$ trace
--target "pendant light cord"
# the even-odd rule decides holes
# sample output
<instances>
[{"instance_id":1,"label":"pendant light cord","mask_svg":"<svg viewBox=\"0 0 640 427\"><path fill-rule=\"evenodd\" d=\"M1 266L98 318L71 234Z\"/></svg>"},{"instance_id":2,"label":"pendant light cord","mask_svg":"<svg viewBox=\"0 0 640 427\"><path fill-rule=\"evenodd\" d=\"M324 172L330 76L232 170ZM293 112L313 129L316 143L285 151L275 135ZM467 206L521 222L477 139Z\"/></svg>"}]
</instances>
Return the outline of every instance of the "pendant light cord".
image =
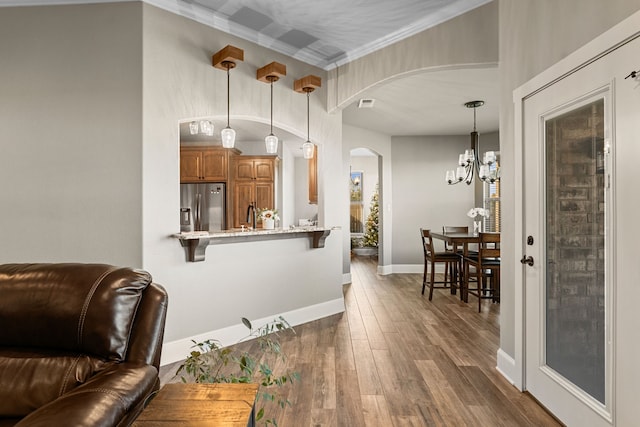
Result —
<instances>
[{"instance_id":1,"label":"pendant light cord","mask_svg":"<svg viewBox=\"0 0 640 427\"><path fill-rule=\"evenodd\" d=\"M271 104L270 109L271 107L270 124L270 135L273 135L273 79L270 79L271 99Z\"/></svg>"},{"instance_id":2,"label":"pendant light cord","mask_svg":"<svg viewBox=\"0 0 640 427\"><path fill-rule=\"evenodd\" d=\"M226 63L227 73L227 127L230 127L230 122L229 118L230 114L230 68L230 63Z\"/></svg>"},{"instance_id":3,"label":"pendant light cord","mask_svg":"<svg viewBox=\"0 0 640 427\"><path fill-rule=\"evenodd\" d=\"M474 124L473 131L476 132L476 108L475 105L473 109L474 115Z\"/></svg>"},{"instance_id":4,"label":"pendant light cord","mask_svg":"<svg viewBox=\"0 0 640 427\"><path fill-rule=\"evenodd\" d=\"M309 133L310 135L309 127L310 129L309 122L310 124L309 117L309 107L310 91L307 91L307 141L310 142Z\"/></svg>"}]
</instances>

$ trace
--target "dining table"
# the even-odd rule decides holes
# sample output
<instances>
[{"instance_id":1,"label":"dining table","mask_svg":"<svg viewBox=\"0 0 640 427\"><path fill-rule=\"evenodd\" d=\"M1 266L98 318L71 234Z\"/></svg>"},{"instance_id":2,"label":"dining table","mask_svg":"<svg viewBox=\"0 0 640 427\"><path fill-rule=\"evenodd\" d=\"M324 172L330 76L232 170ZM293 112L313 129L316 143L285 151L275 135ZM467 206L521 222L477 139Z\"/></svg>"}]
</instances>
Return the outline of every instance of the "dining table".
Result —
<instances>
[{"instance_id":1,"label":"dining table","mask_svg":"<svg viewBox=\"0 0 640 427\"><path fill-rule=\"evenodd\" d=\"M468 302L467 289L467 278L464 277L464 270L462 267L463 258L469 256L469 244L480 243L480 236L471 232L435 232L433 231L429 234L434 238L445 242L452 246L454 253L461 253L461 258L460 269L456 268L454 272L454 280L457 280L459 284L460 294L460 299L465 302ZM461 273L457 273L459 269Z\"/></svg>"}]
</instances>

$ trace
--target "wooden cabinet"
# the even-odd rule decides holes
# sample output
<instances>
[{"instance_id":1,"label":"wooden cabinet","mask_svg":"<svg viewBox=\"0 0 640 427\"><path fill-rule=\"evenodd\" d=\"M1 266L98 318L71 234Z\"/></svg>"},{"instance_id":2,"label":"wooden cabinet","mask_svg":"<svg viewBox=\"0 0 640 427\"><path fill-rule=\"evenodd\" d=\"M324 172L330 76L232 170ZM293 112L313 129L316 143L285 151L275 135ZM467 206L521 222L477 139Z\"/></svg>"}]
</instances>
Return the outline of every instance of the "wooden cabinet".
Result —
<instances>
[{"instance_id":1,"label":"wooden cabinet","mask_svg":"<svg viewBox=\"0 0 640 427\"><path fill-rule=\"evenodd\" d=\"M274 186L275 178L275 171L277 160L275 156L231 156L231 163L232 191L232 211L231 215L232 219L231 223L233 228L238 228L243 225L248 226L252 226L248 220L248 207L252 205L259 209L270 208L275 208Z\"/></svg>"},{"instance_id":2,"label":"wooden cabinet","mask_svg":"<svg viewBox=\"0 0 640 427\"><path fill-rule=\"evenodd\" d=\"M180 179L181 183L205 182L226 182L228 177L228 168L229 154L230 150L220 147L197 147L181 147L180 172Z\"/></svg>"},{"instance_id":3,"label":"wooden cabinet","mask_svg":"<svg viewBox=\"0 0 640 427\"><path fill-rule=\"evenodd\" d=\"M245 181L250 180L254 181L273 182L274 180L275 166L275 158L271 156L270 157L246 156L237 156L233 158L233 179L236 181Z\"/></svg>"},{"instance_id":4,"label":"wooden cabinet","mask_svg":"<svg viewBox=\"0 0 640 427\"><path fill-rule=\"evenodd\" d=\"M314 145L314 149L313 158L308 160L308 175L309 197L309 204L318 204L317 174L317 167L318 149L317 145Z\"/></svg>"}]
</instances>

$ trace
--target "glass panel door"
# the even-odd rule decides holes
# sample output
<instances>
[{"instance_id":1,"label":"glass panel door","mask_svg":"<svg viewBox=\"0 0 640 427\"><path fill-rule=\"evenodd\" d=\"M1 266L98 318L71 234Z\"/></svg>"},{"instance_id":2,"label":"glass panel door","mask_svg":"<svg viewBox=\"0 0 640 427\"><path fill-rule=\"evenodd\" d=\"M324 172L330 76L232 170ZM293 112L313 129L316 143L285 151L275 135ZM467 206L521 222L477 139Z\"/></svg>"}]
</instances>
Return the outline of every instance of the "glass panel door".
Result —
<instances>
[{"instance_id":1,"label":"glass panel door","mask_svg":"<svg viewBox=\"0 0 640 427\"><path fill-rule=\"evenodd\" d=\"M545 256L546 260L545 295L545 326L544 358L547 366L600 402L605 405L606 346L605 341L605 219L604 128L605 117L603 98L544 121L545 153L545 190L546 235Z\"/></svg>"}]
</instances>

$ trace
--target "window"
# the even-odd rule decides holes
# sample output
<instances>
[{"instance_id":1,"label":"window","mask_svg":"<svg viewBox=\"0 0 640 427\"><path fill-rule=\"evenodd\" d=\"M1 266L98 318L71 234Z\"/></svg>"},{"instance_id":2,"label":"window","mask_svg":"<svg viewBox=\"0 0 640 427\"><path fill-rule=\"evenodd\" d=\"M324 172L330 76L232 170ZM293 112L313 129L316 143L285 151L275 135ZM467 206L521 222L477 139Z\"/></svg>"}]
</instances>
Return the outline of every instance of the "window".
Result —
<instances>
[{"instance_id":1,"label":"window","mask_svg":"<svg viewBox=\"0 0 640 427\"><path fill-rule=\"evenodd\" d=\"M500 182L499 180L493 183L488 182L483 185L484 189L484 208L489 210L490 214L488 218L485 219L484 230L487 232L501 232L501 221L500 198ZM489 167L491 171L500 169L497 161Z\"/></svg>"}]
</instances>

